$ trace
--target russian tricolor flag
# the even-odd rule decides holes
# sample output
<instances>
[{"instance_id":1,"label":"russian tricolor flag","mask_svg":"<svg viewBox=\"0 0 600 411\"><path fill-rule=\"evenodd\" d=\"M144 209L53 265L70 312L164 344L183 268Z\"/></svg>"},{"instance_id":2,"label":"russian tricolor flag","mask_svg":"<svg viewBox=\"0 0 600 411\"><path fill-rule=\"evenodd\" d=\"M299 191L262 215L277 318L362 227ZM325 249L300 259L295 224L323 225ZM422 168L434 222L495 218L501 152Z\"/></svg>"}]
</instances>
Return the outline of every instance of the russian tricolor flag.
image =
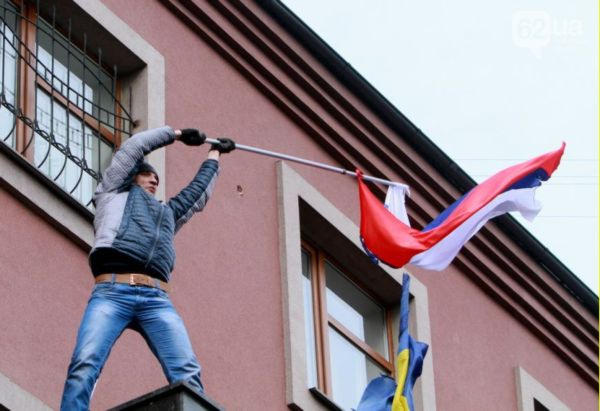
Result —
<instances>
[{"instance_id":1,"label":"russian tricolor flag","mask_svg":"<svg viewBox=\"0 0 600 411\"><path fill-rule=\"evenodd\" d=\"M541 204L534 199L535 189L544 181L548 180L558 166L565 148L564 142L560 149L540 156L528 161L508 168L494 175L472 189L445 210L421 231L413 229L399 220L389 211L379 201L364 184L361 173L357 170L361 212L361 237L366 248L383 262L393 267L401 267L408 263L432 270L442 270L448 266L463 246L489 219L511 211L518 211L530 221L541 211Z\"/></svg>"}]
</instances>

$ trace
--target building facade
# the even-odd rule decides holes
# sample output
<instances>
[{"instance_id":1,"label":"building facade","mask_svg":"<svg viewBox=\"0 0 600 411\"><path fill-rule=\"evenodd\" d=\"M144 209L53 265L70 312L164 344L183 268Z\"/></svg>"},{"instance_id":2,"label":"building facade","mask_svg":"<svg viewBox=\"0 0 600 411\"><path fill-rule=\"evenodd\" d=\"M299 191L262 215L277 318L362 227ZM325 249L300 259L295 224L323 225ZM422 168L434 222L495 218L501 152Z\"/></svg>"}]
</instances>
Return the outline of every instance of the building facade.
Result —
<instances>
[{"instance_id":1,"label":"building facade","mask_svg":"<svg viewBox=\"0 0 600 411\"><path fill-rule=\"evenodd\" d=\"M412 195L407 205L412 227L423 227L475 183L394 107L278 1L119 0L0 0L2 23L2 99L0 125L0 405L9 409L57 409L79 322L93 282L86 258L93 242L93 190L114 149L135 132L167 124L176 128L197 127L212 137L227 136L240 143L286 153L409 184ZM357 182L352 178L237 150L221 159L222 172L206 209L187 224L176 236L177 265L173 274L171 298L183 318L200 361L207 395L230 410L321 410L354 407L368 379L383 373L393 375L402 272L411 274L411 335L430 345L421 379L415 388L417 407L423 410L595 410L598 406L598 298L510 216L488 222L444 272L432 273L409 266L396 270L372 264L360 248ZM107 409L167 384L159 365L139 334L127 330L115 345L96 387L91 409ZM148 159L161 173L159 198L172 197L194 176L208 149L174 144L150 154ZM383 188L372 184L371 189L383 199Z\"/></svg>"}]
</instances>

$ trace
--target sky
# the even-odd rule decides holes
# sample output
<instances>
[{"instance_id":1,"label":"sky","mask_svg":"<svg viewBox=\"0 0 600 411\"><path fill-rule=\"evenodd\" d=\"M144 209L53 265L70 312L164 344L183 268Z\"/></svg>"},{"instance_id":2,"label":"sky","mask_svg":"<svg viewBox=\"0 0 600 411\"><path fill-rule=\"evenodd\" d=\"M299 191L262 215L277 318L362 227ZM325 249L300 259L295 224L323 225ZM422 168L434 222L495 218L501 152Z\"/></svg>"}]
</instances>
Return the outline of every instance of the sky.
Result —
<instances>
[{"instance_id":1,"label":"sky","mask_svg":"<svg viewBox=\"0 0 600 411\"><path fill-rule=\"evenodd\" d=\"M599 131L598 126L598 2L586 0L508 0L492 2L430 0L421 2L402 0L283 0L283 2L473 178L479 182L509 166L559 148L566 141L566 149L561 164L550 180L537 190L536 198L545 205L533 223L516 214L512 215L537 238L594 292L598 295L598 152Z\"/></svg>"}]
</instances>

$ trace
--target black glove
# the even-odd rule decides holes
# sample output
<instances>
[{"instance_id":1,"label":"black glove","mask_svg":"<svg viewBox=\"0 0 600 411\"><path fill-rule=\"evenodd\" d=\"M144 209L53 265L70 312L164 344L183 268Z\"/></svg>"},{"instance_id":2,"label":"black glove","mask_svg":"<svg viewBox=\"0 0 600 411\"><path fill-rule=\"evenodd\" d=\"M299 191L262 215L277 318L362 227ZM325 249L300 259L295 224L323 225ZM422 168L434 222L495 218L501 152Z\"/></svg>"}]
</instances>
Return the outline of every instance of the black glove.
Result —
<instances>
[{"instance_id":1,"label":"black glove","mask_svg":"<svg viewBox=\"0 0 600 411\"><path fill-rule=\"evenodd\" d=\"M228 153L234 150L235 148L235 142L232 140L228 138L218 138L219 143L213 143L211 146L211 150L217 150L221 153Z\"/></svg>"},{"instance_id":2,"label":"black glove","mask_svg":"<svg viewBox=\"0 0 600 411\"><path fill-rule=\"evenodd\" d=\"M200 133L198 129L182 129L179 138L180 141L187 145L194 146L198 146L203 144L206 140L206 136L204 133Z\"/></svg>"}]
</instances>

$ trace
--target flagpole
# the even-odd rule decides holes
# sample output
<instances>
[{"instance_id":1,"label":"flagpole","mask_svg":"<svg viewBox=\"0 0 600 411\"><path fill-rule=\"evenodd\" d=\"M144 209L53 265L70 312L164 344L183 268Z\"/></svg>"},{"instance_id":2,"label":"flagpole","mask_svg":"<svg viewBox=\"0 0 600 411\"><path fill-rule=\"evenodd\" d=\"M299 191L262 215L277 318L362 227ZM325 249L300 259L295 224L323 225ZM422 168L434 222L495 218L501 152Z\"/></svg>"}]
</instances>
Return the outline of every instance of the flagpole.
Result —
<instances>
[{"instance_id":1,"label":"flagpole","mask_svg":"<svg viewBox=\"0 0 600 411\"><path fill-rule=\"evenodd\" d=\"M354 172L330 165L292 156L285 154L262 149L260 148L249 146L236 143L235 145L236 149L286 160L339 173L342 174L351 176L356 178L357 176L356 172ZM390 186L407 186L403 184L391 181L370 176L363 175L363 180L375 182ZM208 138L204 141L211 144L220 142L217 140Z\"/></svg>"}]
</instances>

